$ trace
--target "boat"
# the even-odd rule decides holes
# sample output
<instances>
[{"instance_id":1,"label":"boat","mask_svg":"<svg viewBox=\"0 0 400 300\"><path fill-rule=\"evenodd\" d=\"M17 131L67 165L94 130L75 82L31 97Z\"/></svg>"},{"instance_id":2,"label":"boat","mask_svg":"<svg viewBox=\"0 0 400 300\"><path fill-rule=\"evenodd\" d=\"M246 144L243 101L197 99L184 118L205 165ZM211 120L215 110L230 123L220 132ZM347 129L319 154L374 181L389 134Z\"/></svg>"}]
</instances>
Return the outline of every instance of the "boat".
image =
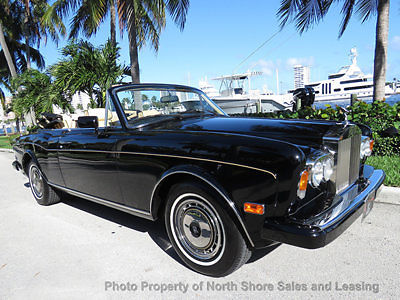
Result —
<instances>
[{"instance_id":1,"label":"boat","mask_svg":"<svg viewBox=\"0 0 400 300\"><path fill-rule=\"evenodd\" d=\"M307 87L312 87L315 91L315 102L326 101L331 101L346 100L350 99L351 94L356 94L358 99L362 99L366 100L373 97L373 74L364 74L358 66L357 63L357 57L358 55L356 47L350 50L350 55L351 64L340 68L339 72L328 75L327 80L313 82L305 85ZM396 94L396 86L389 83L385 87L385 95L390 96Z\"/></svg>"},{"instance_id":2,"label":"boat","mask_svg":"<svg viewBox=\"0 0 400 300\"><path fill-rule=\"evenodd\" d=\"M288 109L293 98L292 94L280 95L275 95L272 93L263 93L256 89L251 89L251 77L262 75L262 72L256 71L246 71L248 72L236 74L220 76L212 79L220 82L219 92L205 79L199 81L199 88L204 92L218 105L228 114L246 114L260 112L269 112Z\"/></svg>"}]
</instances>

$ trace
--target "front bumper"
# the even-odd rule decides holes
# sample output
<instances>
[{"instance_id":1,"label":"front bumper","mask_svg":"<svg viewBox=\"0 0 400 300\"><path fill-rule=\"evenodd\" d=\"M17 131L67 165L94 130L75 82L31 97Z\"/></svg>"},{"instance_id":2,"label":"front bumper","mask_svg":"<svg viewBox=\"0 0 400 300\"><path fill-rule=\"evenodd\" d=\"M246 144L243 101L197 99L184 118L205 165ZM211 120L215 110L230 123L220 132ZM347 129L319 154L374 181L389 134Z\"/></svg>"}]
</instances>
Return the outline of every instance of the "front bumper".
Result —
<instances>
[{"instance_id":1,"label":"front bumper","mask_svg":"<svg viewBox=\"0 0 400 300\"><path fill-rule=\"evenodd\" d=\"M385 178L385 173L381 170L375 170L369 166L365 166L364 176L367 180L367 185L355 184L339 195L340 201L327 211L313 219L301 223L294 220L290 221L266 221L262 233L262 238L288 244L311 249L323 247L335 239L349 227L363 212L364 203L371 198L376 198L379 192Z\"/></svg>"}]
</instances>

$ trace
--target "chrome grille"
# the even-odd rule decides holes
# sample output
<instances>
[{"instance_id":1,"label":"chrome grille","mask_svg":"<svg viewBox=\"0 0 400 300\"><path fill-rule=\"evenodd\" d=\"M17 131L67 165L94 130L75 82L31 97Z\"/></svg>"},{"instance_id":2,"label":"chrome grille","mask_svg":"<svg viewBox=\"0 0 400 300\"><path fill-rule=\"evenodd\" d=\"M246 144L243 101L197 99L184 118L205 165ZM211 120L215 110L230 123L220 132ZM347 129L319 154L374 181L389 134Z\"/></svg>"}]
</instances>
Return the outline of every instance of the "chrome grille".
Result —
<instances>
[{"instance_id":1,"label":"chrome grille","mask_svg":"<svg viewBox=\"0 0 400 300\"><path fill-rule=\"evenodd\" d=\"M355 135L346 139L345 139L338 142L337 160L336 171L336 190L339 192L346 188L348 186L352 184L358 179L359 175L360 153L361 135Z\"/></svg>"},{"instance_id":2,"label":"chrome grille","mask_svg":"<svg viewBox=\"0 0 400 300\"><path fill-rule=\"evenodd\" d=\"M323 142L325 147L335 154L335 170L331 180L335 185L337 194L342 191L357 180L359 176L360 157L361 135L361 129L356 125L351 124L351 125L338 123L327 132L323 138Z\"/></svg>"}]
</instances>

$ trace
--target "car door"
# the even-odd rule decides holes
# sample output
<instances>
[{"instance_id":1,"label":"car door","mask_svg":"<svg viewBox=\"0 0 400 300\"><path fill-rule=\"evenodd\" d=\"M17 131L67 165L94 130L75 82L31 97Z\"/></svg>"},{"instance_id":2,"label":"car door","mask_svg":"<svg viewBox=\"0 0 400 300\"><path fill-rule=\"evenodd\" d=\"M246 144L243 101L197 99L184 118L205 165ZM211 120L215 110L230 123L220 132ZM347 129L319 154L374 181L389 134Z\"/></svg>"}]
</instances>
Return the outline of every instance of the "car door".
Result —
<instances>
[{"instance_id":1,"label":"car door","mask_svg":"<svg viewBox=\"0 0 400 300\"><path fill-rule=\"evenodd\" d=\"M96 129L92 128L78 128L67 131L60 137L59 148L59 159L60 167L66 188L99 198L119 203L123 201L117 177L116 160L115 162L116 155L114 152L116 139L115 134L122 128L100 128Z\"/></svg>"}]
</instances>

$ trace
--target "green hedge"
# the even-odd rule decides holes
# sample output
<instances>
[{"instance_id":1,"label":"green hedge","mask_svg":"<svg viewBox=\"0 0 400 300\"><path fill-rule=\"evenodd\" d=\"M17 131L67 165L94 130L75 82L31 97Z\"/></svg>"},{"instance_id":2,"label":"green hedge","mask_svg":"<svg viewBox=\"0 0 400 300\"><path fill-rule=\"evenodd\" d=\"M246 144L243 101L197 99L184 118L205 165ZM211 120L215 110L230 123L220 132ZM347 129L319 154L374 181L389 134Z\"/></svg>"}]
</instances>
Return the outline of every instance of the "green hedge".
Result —
<instances>
[{"instance_id":1,"label":"green hedge","mask_svg":"<svg viewBox=\"0 0 400 300\"><path fill-rule=\"evenodd\" d=\"M386 137L382 136L382 131L393 125L399 131L400 123L400 103L397 103L393 106L381 101L368 104L362 101L356 101L353 105L347 108L349 112L347 115L349 120L357 123L361 123L369 126L372 130L375 143L373 155L384 156L382 155L393 156L400 156L400 136L390 137ZM344 121L345 117L345 111L339 106L333 107L327 104L325 109L317 109L309 107L304 108L296 112L284 111L269 113L259 113L246 115L246 117L282 118L293 119L318 119L329 120Z\"/></svg>"}]
</instances>

